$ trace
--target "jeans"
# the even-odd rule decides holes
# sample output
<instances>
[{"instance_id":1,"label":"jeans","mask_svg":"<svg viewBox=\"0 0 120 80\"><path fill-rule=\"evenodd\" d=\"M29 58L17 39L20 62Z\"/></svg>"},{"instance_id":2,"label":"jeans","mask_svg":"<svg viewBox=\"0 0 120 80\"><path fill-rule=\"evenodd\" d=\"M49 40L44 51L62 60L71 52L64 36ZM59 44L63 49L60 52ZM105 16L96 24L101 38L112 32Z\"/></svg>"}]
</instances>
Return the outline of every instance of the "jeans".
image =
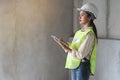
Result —
<instances>
[{"instance_id":1,"label":"jeans","mask_svg":"<svg viewBox=\"0 0 120 80\"><path fill-rule=\"evenodd\" d=\"M81 62L78 68L74 69L71 70L71 80L89 80L90 70L90 61L88 60L84 62Z\"/></svg>"}]
</instances>

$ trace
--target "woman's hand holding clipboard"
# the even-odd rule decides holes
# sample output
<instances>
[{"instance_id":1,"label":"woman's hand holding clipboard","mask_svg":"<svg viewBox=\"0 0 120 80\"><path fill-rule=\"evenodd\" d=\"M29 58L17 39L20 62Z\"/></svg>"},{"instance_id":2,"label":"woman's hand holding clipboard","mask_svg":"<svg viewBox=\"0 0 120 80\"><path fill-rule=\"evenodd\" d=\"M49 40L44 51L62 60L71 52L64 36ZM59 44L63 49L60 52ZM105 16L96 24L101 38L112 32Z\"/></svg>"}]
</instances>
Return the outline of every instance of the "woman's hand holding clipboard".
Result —
<instances>
[{"instance_id":1,"label":"woman's hand holding clipboard","mask_svg":"<svg viewBox=\"0 0 120 80\"><path fill-rule=\"evenodd\" d=\"M71 50L67 44L68 43L66 43L62 40L53 35L51 35L51 36L56 43L60 45L65 52L70 52Z\"/></svg>"}]
</instances>

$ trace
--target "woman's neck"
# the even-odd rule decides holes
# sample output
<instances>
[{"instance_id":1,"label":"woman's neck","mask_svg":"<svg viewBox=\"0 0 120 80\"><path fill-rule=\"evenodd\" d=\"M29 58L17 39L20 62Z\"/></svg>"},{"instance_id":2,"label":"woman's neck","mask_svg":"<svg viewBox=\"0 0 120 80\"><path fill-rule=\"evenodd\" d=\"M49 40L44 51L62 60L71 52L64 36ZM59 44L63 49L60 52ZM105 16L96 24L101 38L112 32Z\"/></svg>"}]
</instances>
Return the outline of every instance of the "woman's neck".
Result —
<instances>
[{"instance_id":1,"label":"woman's neck","mask_svg":"<svg viewBox=\"0 0 120 80\"><path fill-rule=\"evenodd\" d=\"M85 30L86 30L90 27L89 24L84 24L86 25L83 25L82 29Z\"/></svg>"}]
</instances>

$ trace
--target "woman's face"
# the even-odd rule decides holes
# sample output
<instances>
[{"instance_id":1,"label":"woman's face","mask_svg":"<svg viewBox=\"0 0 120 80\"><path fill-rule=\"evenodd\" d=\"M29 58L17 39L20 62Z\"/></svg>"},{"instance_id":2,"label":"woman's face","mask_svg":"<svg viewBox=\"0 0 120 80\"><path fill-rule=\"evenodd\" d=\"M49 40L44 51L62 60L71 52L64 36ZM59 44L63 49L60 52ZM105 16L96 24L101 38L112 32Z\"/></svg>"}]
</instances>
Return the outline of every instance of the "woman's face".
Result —
<instances>
[{"instance_id":1,"label":"woman's face","mask_svg":"<svg viewBox=\"0 0 120 80\"><path fill-rule=\"evenodd\" d=\"M90 17L88 17L87 13L84 11L80 11L79 22L81 25L85 25L89 23L90 19Z\"/></svg>"}]
</instances>

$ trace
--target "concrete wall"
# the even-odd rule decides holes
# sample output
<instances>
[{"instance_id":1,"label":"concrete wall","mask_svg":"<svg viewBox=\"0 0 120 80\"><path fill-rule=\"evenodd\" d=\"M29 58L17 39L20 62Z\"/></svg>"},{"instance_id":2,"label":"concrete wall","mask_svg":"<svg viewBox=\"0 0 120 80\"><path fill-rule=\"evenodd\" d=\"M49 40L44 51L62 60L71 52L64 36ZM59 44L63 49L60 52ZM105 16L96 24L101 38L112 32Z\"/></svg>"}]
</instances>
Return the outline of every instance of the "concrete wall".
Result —
<instances>
[{"instance_id":1,"label":"concrete wall","mask_svg":"<svg viewBox=\"0 0 120 80\"><path fill-rule=\"evenodd\" d=\"M67 1L63 0L0 0L0 80L67 80L68 78L68 72L64 69L65 57L66 56L60 47L56 45L50 37L51 33L59 37L63 37L66 41L68 38L72 33L72 3L73 5L72 0Z\"/></svg>"},{"instance_id":2,"label":"concrete wall","mask_svg":"<svg viewBox=\"0 0 120 80\"><path fill-rule=\"evenodd\" d=\"M108 27L109 33L109 38L120 39L120 31L119 33L120 27L119 28L120 25L120 19L119 21L120 15L120 11L119 7L120 7L119 3L120 1L118 0L113 0L115 1L112 0L108 0L110 1L109 4L110 8L109 6L109 23Z\"/></svg>"},{"instance_id":3,"label":"concrete wall","mask_svg":"<svg viewBox=\"0 0 120 80\"><path fill-rule=\"evenodd\" d=\"M120 64L120 45L119 47L120 42L119 40L115 40L103 39L99 39L98 49L97 58L97 68L95 76L95 80L119 80L120 78L119 73L120 75L120 68L119 70ZM104 44L104 48L103 46Z\"/></svg>"},{"instance_id":4,"label":"concrete wall","mask_svg":"<svg viewBox=\"0 0 120 80\"><path fill-rule=\"evenodd\" d=\"M120 76L120 48L119 43L120 45L120 40L115 40L103 39L99 39L99 41L97 53L97 60L96 73L94 77L93 76L89 77L92 78L89 80L119 80L120 78L119 74Z\"/></svg>"},{"instance_id":5,"label":"concrete wall","mask_svg":"<svg viewBox=\"0 0 120 80\"><path fill-rule=\"evenodd\" d=\"M96 4L98 8L99 12L98 13L98 18L95 22L98 30L98 34L99 38L107 38L107 40L103 39L99 40L97 59L97 68L95 77L90 77L92 78L90 79L95 78L95 80L119 80L120 68L119 70L120 64L120 46L119 48L120 41L118 40L111 40L110 38L116 39L120 39L120 35L119 30L120 30L119 23L119 12L120 14L119 6L119 0L76 0L73 5L73 0L65 1L67 0L0 0L0 80L68 80L68 72L64 68L65 59L66 55L59 46L56 45L50 37L51 34L55 35L59 37L62 37L67 41L69 37L73 34L72 31L74 32L75 31L79 28L77 20L78 13L72 11L74 10L75 11L75 7L80 7L83 3L88 2L92 2Z\"/></svg>"}]
</instances>

